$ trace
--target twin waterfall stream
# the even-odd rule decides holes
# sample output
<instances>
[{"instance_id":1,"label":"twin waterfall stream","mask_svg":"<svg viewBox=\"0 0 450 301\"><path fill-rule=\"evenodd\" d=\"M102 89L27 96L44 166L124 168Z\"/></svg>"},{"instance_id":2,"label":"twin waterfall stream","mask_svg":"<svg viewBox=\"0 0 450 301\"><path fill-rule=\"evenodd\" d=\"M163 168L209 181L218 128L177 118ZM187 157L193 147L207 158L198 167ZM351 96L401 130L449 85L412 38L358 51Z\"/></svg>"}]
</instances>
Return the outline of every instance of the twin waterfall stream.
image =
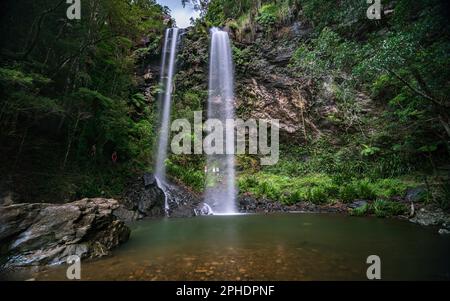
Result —
<instances>
[{"instance_id":1,"label":"twin waterfall stream","mask_svg":"<svg viewBox=\"0 0 450 301\"><path fill-rule=\"evenodd\" d=\"M224 125L227 119L234 119L235 115L234 84L234 73L230 39L228 33L217 28L212 28L211 34L209 82L208 119L220 120ZM206 176L205 198L203 207L201 210L202 214L227 215L237 214L236 202L235 165L234 151L235 143L234 129L228 129L224 126L224 133L226 149L226 154L211 154L207 156L207 164L205 168ZM176 72L176 60L182 34L182 30L174 27L166 30L162 59L160 84L162 91L159 97L160 125L155 172L155 177L158 185L166 194L165 206L166 214L170 215L170 206L167 194L167 183L165 163L168 157L170 130L173 83Z\"/></svg>"},{"instance_id":2,"label":"twin waterfall stream","mask_svg":"<svg viewBox=\"0 0 450 301\"><path fill-rule=\"evenodd\" d=\"M155 177L158 185L165 194L165 210L168 215L169 209L169 201L165 187L167 179L166 178L166 171L165 162L167 159L168 148L170 133L170 121L172 98L173 85L176 63L176 57L179 44L179 29L177 28L166 29L165 39L162 56L161 72L160 87L162 88L162 92L160 92L158 104L159 104L160 118L159 137L155 170Z\"/></svg>"}]
</instances>

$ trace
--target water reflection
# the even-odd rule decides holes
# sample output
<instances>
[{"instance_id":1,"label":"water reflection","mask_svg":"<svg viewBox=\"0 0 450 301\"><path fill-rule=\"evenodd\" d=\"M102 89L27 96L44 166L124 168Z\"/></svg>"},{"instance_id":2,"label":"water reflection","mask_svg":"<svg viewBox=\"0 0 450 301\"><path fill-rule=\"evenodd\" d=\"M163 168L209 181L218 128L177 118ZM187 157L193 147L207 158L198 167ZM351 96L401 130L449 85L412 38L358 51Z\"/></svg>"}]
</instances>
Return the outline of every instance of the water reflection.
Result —
<instances>
[{"instance_id":1,"label":"water reflection","mask_svg":"<svg viewBox=\"0 0 450 301\"><path fill-rule=\"evenodd\" d=\"M382 274L384 280L450 280L450 262L448 254L450 247L450 238L437 235L434 231L405 222L394 220L384 220L326 215L293 214L264 216L258 215L155 220L138 223L133 228L131 241L114 252L114 256L100 260L82 263L82 280L302 280L366 280L367 256L375 254L380 256L382 261ZM43 270L37 273L28 271L14 276L19 279L34 278L40 280L65 280L65 267L57 267Z\"/></svg>"}]
</instances>

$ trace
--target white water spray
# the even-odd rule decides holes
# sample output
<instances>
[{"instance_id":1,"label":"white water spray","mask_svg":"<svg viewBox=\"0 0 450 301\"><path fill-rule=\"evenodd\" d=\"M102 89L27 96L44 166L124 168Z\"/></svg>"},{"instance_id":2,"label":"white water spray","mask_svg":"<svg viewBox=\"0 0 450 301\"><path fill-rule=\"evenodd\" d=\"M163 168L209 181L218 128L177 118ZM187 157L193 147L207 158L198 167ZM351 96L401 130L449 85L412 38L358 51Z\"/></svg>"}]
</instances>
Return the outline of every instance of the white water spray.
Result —
<instances>
[{"instance_id":1,"label":"white water spray","mask_svg":"<svg viewBox=\"0 0 450 301\"><path fill-rule=\"evenodd\" d=\"M214 27L211 31L210 65L209 82L208 119L218 119L225 125L228 118L234 120L235 114L234 83L234 75L231 45L228 33ZM235 150L235 141L234 128L224 128L224 133L226 149L226 154L217 154L209 155L207 159L205 203L209 205L213 209L215 214L233 214L237 213L236 204L235 165L234 148Z\"/></svg>"},{"instance_id":2,"label":"white water spray","mask_svg":"<svg viewBox=\"0 0 450 301\"><path fill-rule=\"evenodd\" d=\"M164 186L166 182L166 171L165 162L167 158L169 137L170 121L173 86L173 80L175 72L177 49L178 51L179 32L179 28L171 28L166 30L161 69L161 76L160 83L162 90L159 97L160 113L160 128L155 171L155 176L159 188L165 192L165 207L166 213L169 209L167 193Z\"/></svg>"}]
</instances>

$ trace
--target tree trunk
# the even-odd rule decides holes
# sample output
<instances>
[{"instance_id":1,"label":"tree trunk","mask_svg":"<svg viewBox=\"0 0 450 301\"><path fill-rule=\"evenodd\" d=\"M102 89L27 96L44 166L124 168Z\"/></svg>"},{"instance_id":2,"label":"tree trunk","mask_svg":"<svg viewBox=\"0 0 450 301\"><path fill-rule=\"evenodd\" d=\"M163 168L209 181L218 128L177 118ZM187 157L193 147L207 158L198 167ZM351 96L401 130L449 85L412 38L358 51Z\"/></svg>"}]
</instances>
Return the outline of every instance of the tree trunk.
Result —
<instances>
[{"instance_id":1,"label":"tree trunk","mask_svg":"<svg viewBox=\"0 0 450 301\"><path fill-rule=\"evenodd\" d=\"M82 114L78 113L77 118L72 134L70 135L68 144L65 156L62 167L63 171L65 169L68 159L72 144L75 137L78 126L80 121L81 115Z\"/></svg>"},{"instance_id":2,"label":"tree trunk","mask_svg":"<svg viewBox=\"0 0 450 301\"><path fill-rule=\"evenodd\" d=\"M66 0L61 0L57 5L51 8L46 10L39 15L37 20L33 23L32 28L30 34L32 36L28 41L27 45L22 55L22 59L26 60L31 52L33 51L37 44L41 31L42 24L46 16L51 13L57 10L65 1Z\"/></svg>"}]
</instances>

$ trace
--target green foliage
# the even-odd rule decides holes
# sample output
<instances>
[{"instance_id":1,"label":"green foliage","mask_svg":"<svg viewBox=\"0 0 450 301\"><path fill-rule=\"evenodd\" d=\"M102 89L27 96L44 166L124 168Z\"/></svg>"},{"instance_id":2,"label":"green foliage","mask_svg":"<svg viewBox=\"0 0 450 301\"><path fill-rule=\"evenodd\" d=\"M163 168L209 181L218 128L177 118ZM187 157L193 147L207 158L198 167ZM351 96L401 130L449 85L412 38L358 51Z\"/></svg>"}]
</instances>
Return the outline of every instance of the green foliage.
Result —
<instances>
[{"instance_id":1,"label":"green foliage","mask_svg":"<svg viewBox=\"0 0 450 301\"><path fill-rule=\"evenodd\" d=\"M380 148L366 145L363 145L363 150L361 151L361 155L367 157L373 156L380 152L381 150Z\"/></svg>"},{"instance_id":2,"label":"green foliage","mask_svg":"<svg viewBox=\"0 0 450 301\"><path fill-rule=\"evenodd\" d=\"M182 182L195 190L200 192L204 190L206 178L204 172L200 170L183 166L177 164L172 162L170 159L166 161L167 170L169 174Z\"/></svg>"},{"instance_id":3,"label":"green foliage","mask_svg":"<svg viewBox=\"0 0 450 301\"><path fill-rule=\"evenodd\" d=\"M370 213L371 208L369 204L366 204L362 206L352 210L351 213L352 216L360 217L369 215Z\"/></svg>"},{"instance_id":4,"label":"green foliage","mask_svg":"<svg viewBox=\"0 0 450 301\"><path fill-rule=\"evenodd\" d=\"M329 203L335 200L347 202L351 202L362 199L367 200L375 200L379 198L388 199L395 197L402 197L406 192L408 185L399 180L393 179L386 179L375 181L371 181L367 179L351 181L345 184L340 184L328 176L319 174L311 174L300 177L292 177L282 176L262 172L257 174L247 175L242 175L239 179L239 188L242 193L247 192L252 194L256 197L262 197L283 202L289 204L305 201L317 204Z\"/></svg>"},{"instance_id":5,"label":"green foliage","mask_svg":"<svg viewBox=\"0 0 450 301\"><path fill-rule=\"evenodd\" d=\"M377 200L371 204L367 204L361 207L352 210L351 214L354 216L361 216L374 215L379 218L384 218L402 215L406 214L409 211L406 205L402 203L382 200Z\"/></svg>"},{"instance_id":6,"label":"green foliage","mask_svg":"<svg viewBox=\"0 0 450 301\"><path fill-rule=\"evenodd\" d=\"M302 201L306 201L318 204L328 202L330 197L334 195L337 191L337 187L333 185L332 181L328 177L321 175L311 175L301 178L293 178L264 173L260 173L255 175L241 176L239 179L239 187L241 192L247 192L251 193L257 197L263 197L274 200L279 200L285 203L290 204L296 203Z\"/></svg>"},{"instance_id":7,"label":"green foliage","mask_svg":"<svg viewBox=\"0 0 450 301\"><path fill-rule=\"evenodd\" d=\"M184 99L185 103L189 105L192 108L201 108L203 95L204 97L203 93L200 93L197 91L188 90L184 95Z\"/></svg>"},{"instance_id":8,"label":"green foliage","mask_svg":"<svg viewBox=\"0 0 450 301\"><path fill-rule=\"evenodd\" d=\"M367 6L365 2L356 0L339 1L327 0L308 0L302 1L302 5L305 16L311 21L318 30L320 30L331 24L338 24L347 30L353 26L361 25L359 23L367 19L366 14Z\"/></svg>"},{"instance_id":9,"label":"green foliage","mask_svg":"<svg viewBox=\"0 0 450 301\"><path fill-rule=\"evenodd\" d=\"M252 0L210 0L207 7L207 11L205 14L205 21L214 26L219 26L223 25L228 20L232 19L237 20L241 16L256 8L256 2Z\"/></svg>"},{"instance_id":10,"label":"green foliage","mask_svg":"<svg viewBox=\"0 0 450 301\"><path fill-rule=\"evenodd\" d=\"M373 177L390 177L410 173L415 169L427 172L431 169L436 173L436 161L441 165L449 164L447 159L449 150L448 137L448 116L449 100L447 96L449 92L448 78L450 67L449 56L444 54L449 52L450 46L448 42L449 26L443 11L446 7L443 1L430 0L413 3L407 0L389 3L393 8L393 17L385 16L384 21L376 26L368 25L362 12L361 3L310 0L303 3L304 15L314 24L314 33L309 41L300 43L292 58L290 67L300 77L307 77L313 82L316 89L322 89L324 83L331 87L338 111L327 117L333 124L357 131L369 131L362 136L353 134L359 145L346 145L347 148L362 147L359 158L354 156L348 164L357 168L344 174L357 176L358 172ZM374 112L373 118L362 118L364 110L373 110L373 107L361 108L360 102L355 96L361 92L369 92L382 112ZM329 157L320 159L328 165ZM365 28L361 30L363 23ZM336 155L334 161L336 167Z\"/></svg>"},{"instance_id":11,"label":"green foliage","mask_svg":"<svg viewBox=\"0 0 450 301\"><path fill-rule=\"evenodd\" d=\"M207 14L205 19L208 21L211 26L220 26L226 19L225 13L223 9L223 6L224 2L222 1L217 0L213 0L209 5Z\"/></svg>"},{"instance_id":12,"label":"green foliage","mask_svg":"<svg viewBox=\"0 0 450 301\"><path fill-rule=\"evenodd\" d=\"M82 20L72 22L65 22L66 6L51 0L28 3L7 0L2 6L11 18L1 18L2 49L0 55L0 125L2 129L0 133L0 156L11 159L1 161L0 168L10 187L26 202L45 200L55 202L88 196L117 196L122 192L127 179L132 173L147 170L152 158L153 114L149 99L140 94L135 84L135 71L142 58L158 54L164 27L164 9L154 1L140 0L129 3L121 0L97 1L95 5L83 6ZM115 165L111 159L112 152L117 152L118 160ZM144 45L136 43L144 37L149 42Z\"/></svg>"},{"instance_id":13,"label":"green foliage","mask_svg":"<svg viewBox=\"0 0 450 301\"><path fill-rule=\"evenodd\" d=\"M379 99L383 100L387 100L392 95L390 92L388 96L384 96L385 93L391 91L388 91L394 79L390 77L390 76L386 74L382 74L373 82L371 87L370 88L372 96Z\"/></svg>"},{"instance_id":14,"label":"green foliage","mask_svg":"<svg viewBox=\"0 0 450 301\"><path fill-rule=\"evenodd\" d=\"M239 71L245 72L249 65L251 61L251 58L252 54L249 48L241 49L237 47L233 46L232 49L233 53L233 57L235 65L241 70Z\"/></svg>"},{"instance_id":15,"label":"green foliage","mask_svg":"<svg viewBox=\"0 0 450 301\"><path fill-rule=\"evenodd\" d=\"M341 135L342 145L332 145L328 139L323 138L307 145L302 147L290 145L286 146L281 145L280 153L281 155L278 164L271 166L263 167L263 170L270 173L296 177L302 176L312 173L326 174L333 178L337 184L341 184L351 181L355 178L367 178L373 181L382 178L398 178L411 173L422 167L418 162L410 161L404 157L404 153L390 150L383 149L380 144L381 152L375 156L369 157L362 156L360 142L364 138L355 135L347 136Z\"/></svg>"},{"instance_id":16,"label":"green foliage","mask_svg":"<svg viewBox=\"0 0 450 301\"><path fill-rule=\"evenodd\" d=\"M420 200L427 204L431 204L435 206L438 206L444 210L450 210L450 179L447 174L444 176L432 177L425 180L427 189L422 192L419 196Z\"/></svg>"},{"instance_id":17,"label":"green foliage","mask_svg":"<svg viewBox=\"0 0 450 301\"><path fill-rule=\"evenodd\" d=\"M31 88L36 86L40 86L48 84L52 81L40 74L33 73L27 74L20 70L16 69L0 68L0 84L4 89L9 88L17 87L18 86L22 88Z\"/></svg>"},{"instance_id":18,"label":"green foliage","mask_svg":"<svg viewBox=\"0 0 450 301\"><path fill-rule=\"evenodd\" d=\"M274 25L277 20L278 7L274 4L267 4L262 6L256 19L257 22L261 25L265 27L269 27Z\"/></svg>"},{"instance_id":19,"label":"green foliage","mask_svg":"<svg viewBox=\"0 0 450 301\"><path fill-rule=\"evenodd\" d=\"M450 210L450 180L448 179L438 186L437 190L437 194L435 197L435 203L441 208L445 210Z\"/></svg>"},{"instance_id":20,"label":"green foliage","mask_svg":"<svg viewBox=\"0 0 450 301\"><path fill-rule=\"evenodd\" d=\"M385 179L374 181L370 181L367 179L362 180L356 180L348 184L342 185L340 191L340 199L344 201L349 202L359 199L369 200L373 200L377 198L384 198L389 199L395 197L404 197L405 193L409 186L402 181L395 179Z\"/></svg>"},{"instance_id":21,"label":"green foliage","mask_svg":"<svg viewBox=\"0 0 450 301\"><path fill-rule=\"evenodd\" d=\"M377 181L374 185L373 188L377 197L380 198L391 198L395 196L402 197L404 197L407 189L409 188L407 184L402 181L394 179L385 179Z\"/></svg>"},{"instance_id":22,"label":"green foliage","mask_svg":"<svg viewBox=\"0 0 450 301\"><path fill-rule=\"evenodd\" d=\"M376 216L381 218L395 216L404 214L407 212L407 208L405 204L400 203L396 202L391 202L383 200L377 200L372 204L373 211Z\"/></svg>"},{"instance_id":23,"label":"green foliage","mask_svg":"<svg viewBox=\"0 0 450 301\"><path fill-rule=\"evenodd\" d=\"M208 78L207 69L204 64L208 61L208 28L200 22L196 25L194 30L187 32L183 42L184 46L180 50L178 58L179 67L174 80L176 88L174 91L172 113L171 119L187 119L192 125L194 125L194 111L204 111L206 107L206 102L208 98ZM202 155L179 155L171 154L169 160L165 163L168 166L167 171L170 176L200 192L204 190L205 182L204 168L205 164L205 157ZM197 137L192 133L187 138L193 141L202 137Z\"/></svg>"},{"instance_id":24,"label":"green foliage","mask_svg":"<svg viewBox=\"0 0 450 301\"><path fill-rule=\"evenodd\" d=\"M271 31L271 26L278 26L294 19L299 11L301 2L300 0L283 0L279 1L267 0L258 1L250 0L212 0L208 1L207 10L204 14L205 20L208 25L215 26L221 26L226 24L232 28L237 29L249 28L253 27L257 24L264 26L267 30ZM192 2L197 0L190 0Z\"/></svg>"},{"instance_id":25,"label":"green foliage","mask_svg":"<svg viewBox=\"0 0 450 301\"><path fill-rule=\"evenodd\" d=\"M329 74L329 72L335 69L339 63L338 57L350 54L341 48L342 41L338 34L326 27L325 27L317 38L311 41L310 45L301 44L292 57L292 66L297 68L305 75L314 79L319 79ZM346 44L342 44L342 48L344 48Z\"/></svg>"},{"instance_id":26,"label":"green foliage","mask_svg":"<svg viewBox=\"0 0 450 301\"><path fill-rule=\"evenodd\" d=\"M161 38L160 37L156 37L147 47L139 48L138 49L134 51L134 56L137 61L139 61L143 60L147 57L157 56L159 51L161 42Z\"/></svg>"}]
</instances>

